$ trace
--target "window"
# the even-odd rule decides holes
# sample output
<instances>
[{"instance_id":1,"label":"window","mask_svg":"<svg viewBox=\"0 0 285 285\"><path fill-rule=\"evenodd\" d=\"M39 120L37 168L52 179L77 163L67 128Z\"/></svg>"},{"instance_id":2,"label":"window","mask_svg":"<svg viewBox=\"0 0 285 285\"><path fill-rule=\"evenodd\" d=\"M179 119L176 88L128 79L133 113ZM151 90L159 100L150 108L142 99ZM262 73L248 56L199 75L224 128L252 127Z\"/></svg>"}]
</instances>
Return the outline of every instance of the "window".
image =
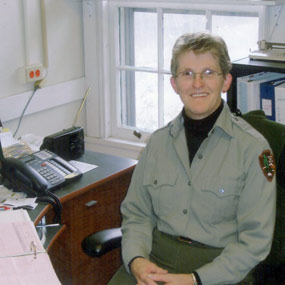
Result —
<instances>
[{"instance_id":1,"label":"window","mask_svg":"<svg viewBox=\"0 0 285 285\"><path fill-rule=\"evenodd\" d=\"M119 1L115 1L112 16L114 20L113 26L114 38L113 44L117 47L110 65L116 81L111 85L116 87L112 90L113 97L112 126L112 136L123 138L132 139L134 130L140 131L144 136L163 126L179 114L182 108L182 104L179 97L173 90L170 84L170 64L172 48L176 39L183 33L208 30L220 35L224 38L228 46L230 55L232 61L248 56L249 49L256 49L260 29L260 18L262 11L259 6L244 6L240 7L235 5L229 6L199 4L179 5L179 1L174 1L176 5L160 6L148 5L142 1L136 1L135 7L126 6L125 1L121 6Z\"/></svg>"}]
</instances>

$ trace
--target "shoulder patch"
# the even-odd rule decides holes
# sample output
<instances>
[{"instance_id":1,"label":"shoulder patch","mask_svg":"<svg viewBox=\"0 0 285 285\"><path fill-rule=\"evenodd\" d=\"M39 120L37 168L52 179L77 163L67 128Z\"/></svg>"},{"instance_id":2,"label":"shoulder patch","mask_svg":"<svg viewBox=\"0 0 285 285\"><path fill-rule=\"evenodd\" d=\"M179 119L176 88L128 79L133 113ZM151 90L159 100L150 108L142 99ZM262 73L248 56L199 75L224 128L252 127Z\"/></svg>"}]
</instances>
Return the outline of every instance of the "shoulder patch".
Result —
<instances>
[{"instance_id":1,"label":"shoulder patch","mask_svg":"<svg viewBox=\"0 0 285 285\"><path fill-rule=\"evenodd\" d=\"M266 179L270 182L273 180L276 170L276 168L273 154L272 153L270 150L264 150L259 156L259 160L260 166Z\"/></svg>"}]
</instances>

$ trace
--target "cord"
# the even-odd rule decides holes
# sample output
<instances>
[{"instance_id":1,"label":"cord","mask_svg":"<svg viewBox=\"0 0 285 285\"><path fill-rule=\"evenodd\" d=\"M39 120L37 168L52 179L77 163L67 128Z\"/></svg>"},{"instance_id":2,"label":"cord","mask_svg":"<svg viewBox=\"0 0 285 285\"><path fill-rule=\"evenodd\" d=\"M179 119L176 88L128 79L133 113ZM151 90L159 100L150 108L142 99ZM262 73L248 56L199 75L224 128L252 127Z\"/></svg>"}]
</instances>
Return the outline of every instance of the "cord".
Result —
<instances>
[{"instance_id":1,"label":"cord","mask_svg":"<svg viewBox=\"0 0 285 285\"><path fill-rule=\"evenodd\" d=\"M57 205L58 209L57 221L60 225L61 223L61 218L62 210L62 206L60 201L58 197L54 194L49 191L47 191L47 195L53 198L55 201Z\"/></svg>"},{"instance_id":2,"label":"cord","mask_svg":"<svg viewBox=\"0 0 285 285\"><path fill-rule=\"evenodd\" d=\"M16 135L20 126L22 119L27 108L36 92L40 87L38 84L35 84L33 92L28 101L26 105L23 110L18 123L16 130L13 135L14 139Z\"/></svg>"},{"instance_id":3,"label":"cord","mask_svg":"<svg viewBox=\"0 0 285 285\"><path fill-rule=\"evenodd\" d=\"M60 201L57 196L49 191L47 191L46 194L46 196L37 197L37 201L35 202L46 202L52 205L55 213L55 216L53 220L53 223L56 223L61 224L62 210L62 206Z\"/></svg>"},{"instance_id":4,"label":"cord","mask_svg":"<svg viewBox=\"0 0 285 285\"><path fill-rule=\"evenodd\" d=\"M270 34L269 40L271 40L273 35L276 28L279 24L279 22L282 10L283 10L283 5L281 5L279 12L277 17L276 22L274 25L272 30Z\"/></svg>"},{"instance_id":5,"label":"cord","mask_svg":"<svg viewBox=\"0 0 285 285\"><path fill-rule=\"evenodd\" d=\"M53 198L57 205L58 210L57 213L57 223L61 224L62 210L62 205L58 197L53 193L49 191L46 192L47 196L51 196L49 197Z\"/></svg>"}]
</instances>

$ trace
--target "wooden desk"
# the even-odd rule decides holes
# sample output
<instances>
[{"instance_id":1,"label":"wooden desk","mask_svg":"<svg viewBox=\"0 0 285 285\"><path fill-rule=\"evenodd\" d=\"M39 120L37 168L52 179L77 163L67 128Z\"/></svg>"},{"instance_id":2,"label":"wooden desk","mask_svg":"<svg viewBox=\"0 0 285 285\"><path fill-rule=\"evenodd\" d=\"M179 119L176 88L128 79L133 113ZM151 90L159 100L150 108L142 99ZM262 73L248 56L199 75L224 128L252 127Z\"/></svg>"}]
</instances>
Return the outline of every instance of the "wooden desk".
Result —
<instances>
[{"instance_id":1,"label":"wooden desk","mask_svg":"<svg viewBox=\"0 0 285 285\"><path fill-rule=\"evenodd\" d=\"M84 254L81 248L81 241L89 234L107 228L119 227L121 222L119 207L126 193L136 161L131 159L116 157L108 155L86 151L80 161L98 165L98 168L84 174L81 179L69 185L64 186L54 192L60 199L63 207L62 218L63 227L58 231L54 238L50 243L47 249L55 270L62 284L77 284L84 285L89 284L104 285L114 273L120 265L118 257L121 254L119 249L99 259L89 257ZM39 205L36 209L30 212L30 216L34 220L36 224L45 216L51 224L55 213L50 205ZM91 201L97 201L92 207L85 204Z\"/></svg>"}]
</instances>

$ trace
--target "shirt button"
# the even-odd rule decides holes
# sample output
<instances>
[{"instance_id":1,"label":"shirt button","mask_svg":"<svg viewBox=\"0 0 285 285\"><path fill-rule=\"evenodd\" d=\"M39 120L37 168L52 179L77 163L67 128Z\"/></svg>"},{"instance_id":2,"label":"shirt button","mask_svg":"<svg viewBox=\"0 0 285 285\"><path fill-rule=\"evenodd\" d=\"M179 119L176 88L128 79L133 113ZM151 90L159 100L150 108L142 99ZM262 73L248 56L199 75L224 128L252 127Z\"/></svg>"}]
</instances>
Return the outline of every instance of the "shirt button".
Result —
<instances>
[{"instance_id":1,"label":"shirt button","mask_svg":"<svg viewBox=\"0 0 285 285\"><path fill-rule=\"evenodd\" d=\"M154 181L155 186L158 182L157 180L154 180Z\"/></svg>"},{"instance_id":2,"label":"shirt button","mask_svg":"<svg viewBox=\"0 0 285 285\"><path fill-rule=\"evenodd\" d=\"M183 211L183 214L187 214L188 212L185 208Z\"/></svg>"},{"instance_id":3,"label":"shirt button","mask_svg":"<svg viewBox=\"0 0 285 285\"><path fill-rule=\"evenodd\" d=\"M201 159L203 158L203 155L202 154L198 154L198 158Z\"/></svg>"}]
</instances>

